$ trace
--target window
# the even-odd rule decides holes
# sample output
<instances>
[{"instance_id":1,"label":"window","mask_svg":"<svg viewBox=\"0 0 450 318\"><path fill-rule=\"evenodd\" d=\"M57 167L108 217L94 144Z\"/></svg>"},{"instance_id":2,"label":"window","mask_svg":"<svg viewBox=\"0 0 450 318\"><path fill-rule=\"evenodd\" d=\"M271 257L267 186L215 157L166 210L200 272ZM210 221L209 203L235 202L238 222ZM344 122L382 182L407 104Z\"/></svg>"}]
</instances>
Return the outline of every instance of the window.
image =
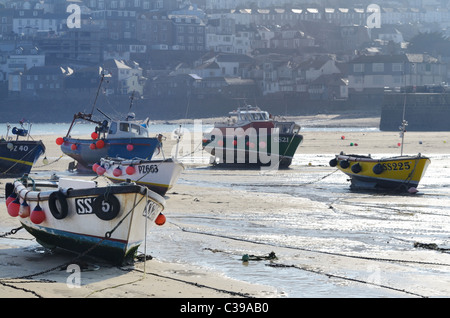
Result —
<instances>
[{"instance_id":1,"label":"window","mask_svg":"<svg viewBox=\"0 0 450 318\"><path fill-rule=\"evenodd\" d=\"M392 66L392 71L395 72L399 72L403 71L403 64L401 63L393 63Z\"/></svg>"},{"instance_id":2,"label":"window","mask_svg":"<svg viewBox=\"0 0 450 318\"><path fill-rule=\"evenodd\" d=\"M127 132L129 132L129 124L127 123L120 123L120 128L119 126L120 131Z\"/></svg>"},{"instance_id":3,"label":"window","mask_svg":"<svg viewBox=\"0 0 450 318\"><path fill-rule=\"evenodd\" d=\"M372 66L372 71L375 72L384 72L384 63L373 63Z\"/></svg>"}]
</instances>

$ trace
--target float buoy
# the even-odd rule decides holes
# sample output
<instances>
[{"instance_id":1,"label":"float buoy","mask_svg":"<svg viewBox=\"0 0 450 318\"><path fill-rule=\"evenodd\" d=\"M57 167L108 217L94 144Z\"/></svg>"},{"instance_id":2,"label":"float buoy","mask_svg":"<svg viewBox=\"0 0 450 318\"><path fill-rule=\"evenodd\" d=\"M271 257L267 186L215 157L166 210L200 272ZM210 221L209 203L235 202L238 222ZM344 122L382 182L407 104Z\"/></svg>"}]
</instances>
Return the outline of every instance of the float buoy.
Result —
<instances>
[{"instance_id":1,"label":"float buoy","mask_svg":"<svg viewBox=\"0 0 450 318\"><path fill-rule=\"evenodd\" d=\"M362 171L362 168L360 164L359 163L355 163L357 164L352 165L351 169L353 173L357 173L356 174Z\"/></svg>"},{"instance_id":2,"label":"float buoy","mask_svg":"<svg viewBox=\"0 0 450 318\"><path fill-rule=\"evenodd\" d=\"M118 177L122 175L122 170L118 167L113 170L113 175L116 177Z\"/></svg>"},{"instance_id":3,"label":"float buoy","mask_svg":"<svg viewBox=\"0 0 450 318\"><path fill-rule=\"evenodd\" d=\"M33 224L38 224L42 223L45 219L45 213L42 209L38 203L31 213L30 218L31 222L35 223Z\"/></svg>"},{"instance_id":4,"label":"float buoy","mask_svg":"<svg viewBox=\"0 0 450 318\"><path fill-rule=\"evenodd\" d=\"M332 159L331 159L329 163L330 166L333 167L337 166L338 161L337 160L336 158Z\"/></svg>"},{"instance_id":5,"label":"float buoy","mask_svg":"<svg viewBox=\"0 0 450 318\"><path fill-rule=\"evenodd\" d=\"M105 174L104 173L106 172L106 169L104 167L100 166L96 169L96 173L101 176Z\"/></svg>"},{"instance_id":6,"label":"float buoy","mask_svg":"<svg viewBox=\"0 0 450 318\"><path fill-rule=\"evenodd\" d=\"M134 150L134 146L132 144L128 144L126 147L128 151L133 151Z\"/></svg>"},{"instance_id":7,"label":"float buoy","mask_svg":"<svg viewBox=\"0 0 450 318\"><path fill-rule=\"evenodd\" d=\"M91 137L93 140L98 139L98 134L95 132L94 131L91 135Z\"/></svg>"},{"instance_id":8,"label":"float buoy","mask_svg":"<svg viewBox=\"0 0 450 318\"><path fill-rule=\"evenodd\" d=\"M339 162L341 168L346 169L350 166L348 165L350 165L348 160L342 160L341 162L340 160L340 164Z\"/></svg>"},{"instance_id":9,"label":"float buoy","mask_svg":"<svg viewBox=\"0 0 450 318\"><path fill-rule=\"evenodd\" d=\"M62 145L64 143L64 139L62 137L58 137L56 140L56 144L58 145Z\"/></svg>"},{"instance_id":10,"label":"float buoy","mask_svg":"<svg viewBox=\"0 0 450 318\"><path fill-rule=\"evenodd\" d=\"M164 214L160 213L159 214L155 220L155 225L156 223L159 227L160 226L164 225L166 221L166 216L165 218Z\"/></svg>"},{"instance_id":11,"label":"float buoy","mask_svg":"<svg viewBox=\"0 0 450 318\"><path fill-rule=\"evenodd\" d=\"M17 198L17 194L14 192L13 191L9 197L8 195L8 198L6 200L6 206L9 207L7 206Z\"/></svg>"},{"instance_id":12,"label":"float buoy","mask_svg":"<svg viewBox=\"0 0 450 318\"><path fill-rule=\"evenodd\" d=\"M126 173L129 175L133 175L136 171L137 170L133 167L135 166L128 166L126 169Z\"/></svg>"},{"instance_id":13,"label":"float buoy","mask_svg":"<svg viewBox=\"0 0 450 318\"><path fill-rule=\"evenodd\" d=\"M72 144L71 146L71 150L75 151L77 148L76 144Z\"/></svg>"},{"instance_id":14,"label":"float buoy","mask_svg":"<svg viewBox=\"0 0 450 318\"><path fill-rule=\"evenodd\" d=\"M30 216L30 208L26 201L27 200L24 200L21 205L19 211L19 216L23 218Z\"/></svg>"},{"instance_id":15,"label":"float buoy","mask_svg":"<svg viewBox=\"0 0 450 318\"><path fill-rule=\"evenodd\" d=\"M92 169L94 172L97 172L97 170L100 165L98 163L94 163L96 164L93 164Z\"/></svg>"},{"instance_id":16,"label":"float buoy","mask_svg":"<svg viewBox=\"0 0 450 318\"><path fill-rule=\"evenodd\" d=\"M17 217L19 215L20 207L20 203L19 196L18 196L8 205L7 210L9 215L13 217Z\"/></svg>"},{"instance_id":17,"label":"float buoy","mask_svg":"<svg viewBox=\"0 0 450 318\"><path fill-rule=\"evenodd\" d=\"M373 167L372 171L373 169L373 173L377 174L381 174L383 171L383 166L379 163L378 163Z\"/></svg>"},{"instance_id":18,"label":"float buoy","mask_svg":"<svg viewBox=\"0 0 450 318\"><path fill-rule=\"evenodd\" d=\"M105 142L102 140L98 140L95 145L96 145L96 148L101 149L105 146Z\"/></svg>"}]
</instances>

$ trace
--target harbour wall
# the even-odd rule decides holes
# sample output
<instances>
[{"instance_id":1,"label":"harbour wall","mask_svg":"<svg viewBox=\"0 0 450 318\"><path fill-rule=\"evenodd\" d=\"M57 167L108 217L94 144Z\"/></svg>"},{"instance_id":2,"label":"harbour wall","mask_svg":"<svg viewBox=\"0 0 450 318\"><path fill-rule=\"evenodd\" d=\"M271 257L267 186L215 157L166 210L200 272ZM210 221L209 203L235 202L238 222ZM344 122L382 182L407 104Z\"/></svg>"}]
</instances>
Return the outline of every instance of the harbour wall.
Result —
<instances>
[{"instance_id":1,"label":"harbour wall","mask_svg":"<svg viewBox=\"0 0 450 318\"><path fill-rule=\"evenodd\" d=\"M412 131L450 131L450 94L446 93L386 93L383 102L381 109L380 130L385 131L399 131L403 118L408 122L407 130Z\"/></svg>"}]
</instances>

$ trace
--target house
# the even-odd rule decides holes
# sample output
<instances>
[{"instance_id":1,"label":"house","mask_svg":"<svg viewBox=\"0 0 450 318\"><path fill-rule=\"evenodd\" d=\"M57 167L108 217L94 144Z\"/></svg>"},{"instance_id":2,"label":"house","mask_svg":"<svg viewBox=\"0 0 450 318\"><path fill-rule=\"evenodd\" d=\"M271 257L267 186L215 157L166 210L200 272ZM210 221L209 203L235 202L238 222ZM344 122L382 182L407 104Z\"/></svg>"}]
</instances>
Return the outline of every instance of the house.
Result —
<instances>
[{"instance_id":1,"label":"house","mask_svg":"<svg viewBox=\"0 0 450 318\"><path fill-rule=\"evenodd\" d=\"M340 69L336 65L336 61L329 56L320 56L315 58L311 58L304 62L300 63L299 67L301 70L301 76L304 81L309 83L313 81L322 75L326 75L338 73L341 73Z\"/></svg>"},{"instance_id":2,"label":"house","mask_svg":"<svg viewBox=\"0 0 450 318\"><path fill-rule=\"evenodd\" d=\"M47 64L51 64L58 65L63 62L72 61L82 62L99 63L102 59L102 54L101 31L95 26L90 26L86 25L81 28L77 28L67 29L66 31L52 37L45 36L37 37L36 40L37 45L46 56L47 60Z\"/></svg>"},{"instance_id":3,"label":"house","mask_svg":"<svg viewBox=\"0 0 450 318\"><path fill-rule=\"evenodd\" d=\"M21 74L21 90L20 95L26 97L64 97L65 79L73 74L73 70L71 68L58 66L40 66L38 67L33 67Z\"/></svg>"},{"instance_id":4,"label":"house","mask_svg":"<svg viewBox=\"0 0 450 318\"><path fill-rule=\"evenodd\" d=\"M169 15L169 19L173 22L174 38L174 44L177 48L181 50L201 52L205 51L206 45L206 25L201 19L196 16Z\"/></svg>"},{"instance_id":5,"label":"house","mask_svg":"<svg viewBox=\"0 0 450 318\"><path fill-rule=\"evenodd\" d=\"M2 38L6 38L9 36L13 33L13 21L14 11L15 10L11 9L0 8L0 39Z\"/></svg>"},{"instance_id":6,"label":"house","mask_svg":"<svg viewBox=\"0 0 450 318\"><path fill-rule=\"evenodd\" d=\"M37 67L44 66L46 57L37 47L30 45L22 45L16 47L13 51L9 52L5 52L5 55L2 54L0 61L4 60L6 62L0 64L0 69L7 74L18 71L22 72L27 70L33 67Z\"/></svg>"},{"instance_id":7,"label":"house","mask_svg":"<svg viewBox=\"0 0 450 318\"><path fill-rule=\"evenodd\" d=\"M254 63L254 59L249 56L244 54L218 54L214 59L222 71L222 76L229 77L246 77L245 70Z\"/></svg>"},{"instance_id":8,"label":"house","mask_svg":"<svg viewBox=\"0 0 450 318\"><path fill-rule=\"evenodd\" d=\"M174 44L174 25L172 21L164 14L159 12L139 12L137 18L137 38L144 44L149 48L158 49L170 49Z\"/></svg>"},{"instance_id":9,"label":"house","mask_svg":"<svg viewBox=\"0 0 450 318\"><path fill-rule=\"evenodd\" d=\"M112 59L106 61L101 65L106 73L111 75L105 88L106 94L121 95L129 95L134 92L136 96L142 96L146 80L143 76L143 71L139 64L133 61L128 61Z\"/></svg>"},{"instance_id":10,"label":"house","mask_svg":"<svg viewBox=\"0 0 450 318\"><path fill-rule=\"evenodd\" d=\"M315 80L311 82L308 86L308 91L310 99L315 100L344 100L348 98L348 80L344 79L341 74L335 73L333 74L321 75Z\"/></svg>"},{"instance_id":11,"label":"house","mask_svg":"<svg viewBox=\"0 0 450 318\"><path fill-rule=\"evenodd\" d=\"M437 59L426 54L399 54L395 55L386 55L360 56L349 62L348 74L349 86L349 93L354 92L381 91L386 87L399 87L414 86L439 85L446 80L446 65L442 63Z\"/></svg>"}]
</instances>

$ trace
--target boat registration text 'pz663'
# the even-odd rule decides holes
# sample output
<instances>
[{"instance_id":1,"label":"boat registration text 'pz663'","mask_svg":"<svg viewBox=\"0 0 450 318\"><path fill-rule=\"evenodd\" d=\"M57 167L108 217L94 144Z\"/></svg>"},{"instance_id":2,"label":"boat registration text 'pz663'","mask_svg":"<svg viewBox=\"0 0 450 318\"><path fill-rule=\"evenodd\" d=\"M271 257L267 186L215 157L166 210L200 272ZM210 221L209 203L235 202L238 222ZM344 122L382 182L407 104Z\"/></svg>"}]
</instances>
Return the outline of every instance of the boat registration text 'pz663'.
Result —
<instances>
[{"instance_id":1,"label":"boat registration text 'pz663'","mask_svg":"<svg viewBox=\"0 0 450 318\"><path fill-rule=\"evenodd\" d=\"M144 174L153 173L158 173L158 165L150 165L142 164L144 165L139 165L138 168L139 173L146 173Z\"/></svg>"}]
</instances>

